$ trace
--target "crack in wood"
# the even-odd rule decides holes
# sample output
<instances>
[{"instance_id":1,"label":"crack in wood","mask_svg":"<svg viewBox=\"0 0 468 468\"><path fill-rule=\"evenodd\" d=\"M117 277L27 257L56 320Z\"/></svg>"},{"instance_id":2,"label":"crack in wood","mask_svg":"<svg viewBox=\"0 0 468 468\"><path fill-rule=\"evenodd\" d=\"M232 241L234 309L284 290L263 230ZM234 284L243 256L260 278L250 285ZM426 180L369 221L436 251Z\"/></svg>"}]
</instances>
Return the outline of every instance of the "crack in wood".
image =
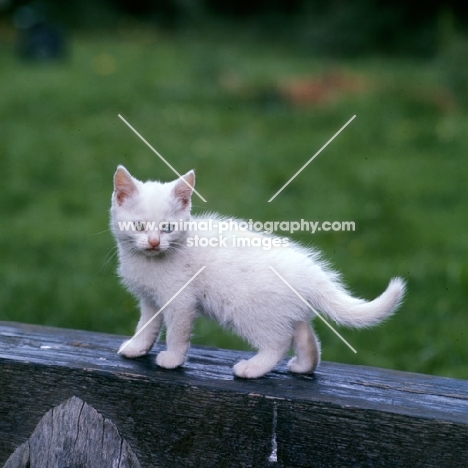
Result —
<instances>
[{"instance_id":1,"label":"crack in wood","mask_svg":"<svg viewBox=\"0 0 468 468\"><path fill-rule=\"evenodd\" d=\"M278 461L277 454L277 404L276 400L273 404L272 428L271 448L271 452L269 456L268 461L271 463L275 463Z\"/></svg>"}]
</instances>

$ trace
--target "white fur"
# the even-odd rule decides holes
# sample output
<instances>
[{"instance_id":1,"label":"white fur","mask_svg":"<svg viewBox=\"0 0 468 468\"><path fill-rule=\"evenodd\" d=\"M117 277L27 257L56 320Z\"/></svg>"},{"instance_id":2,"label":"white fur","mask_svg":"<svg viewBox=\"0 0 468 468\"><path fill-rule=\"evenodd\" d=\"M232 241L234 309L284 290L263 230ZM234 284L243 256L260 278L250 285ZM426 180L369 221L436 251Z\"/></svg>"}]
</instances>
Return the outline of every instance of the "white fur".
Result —
<instances>
[{"instance_id":1,"label":"white fur","mask_svg":"<svg viewBox=\"0 0 468 468\"><path fill-rule=\"evenodd\" d=\"M318 253L294 243L266 250L261 247L187 247L187 239L196 236L219 237L219 230L207 231L142 232L120 231L118 221L175 221L204 218L190 216L190 186L194 186L194 173L190 172L181 180L166 183L137 181L121 165L115 174L111 213L111 227L117 241L120 261L119 274L127 288L140 300L141 316L137 331L181 288L204 266L206 267L143 332L121 346L121 353L129 358L147 354L158 337L163 321L167 329L167 350L157 355L157 364L166 368L174 368L184 363L189 346L191 327L197 312L206 314L245 339L258 350L258 355L234 365L234 372L238 377L251 378L260 377L274 368L292 345L296 355L289 363L290 372L312 373L320 361L320 346L309 323L314 314L276 275L268 266L273 267L295 290L315 308L339 324L359 328L375 325L393 313L400 303L404 294L405 284L401 278L392 279L385 292L371 302L352 297L339 281L339 276L320 261ZM238 232L223 232L229 238L247 234ZM222 219L213 214L205 219ZM247 233L248 236L259 237L258 233Z\"/></svg>"}]
</instances>

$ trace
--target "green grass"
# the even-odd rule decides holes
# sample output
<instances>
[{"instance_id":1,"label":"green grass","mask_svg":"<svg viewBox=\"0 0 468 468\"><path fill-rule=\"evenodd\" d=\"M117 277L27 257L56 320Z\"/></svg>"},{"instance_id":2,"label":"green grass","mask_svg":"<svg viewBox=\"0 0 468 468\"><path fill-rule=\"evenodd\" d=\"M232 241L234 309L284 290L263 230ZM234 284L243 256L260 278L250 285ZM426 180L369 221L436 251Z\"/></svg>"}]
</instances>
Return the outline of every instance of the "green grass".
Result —
<instances>
[{"instance_id":1,"label":"green grass","mask_svg":"<svg viewBox=\"0 0 468 468\"><path fill-rule=\"evenodd\" d=\"M467 181L468 114L447 101L442 73L435 62L369 58L333 62L312 55L303 48L244 38L237 34L209 32L172 35L128 31L124 34L79 35L73 39L71 56L64 64L32 65L15 60L10 41L0 42L0 190L0 319L128 334L134 329L138 314L134 300L119 284L115 274L114 242L108 230L108 211L114 170L120 162L139 178L173 179L173 174L117 117L120 112L181 172L196 168L198 189L208 201L207 205L195 198L195 211L209 210L262 221L307 219L317 221L354 220L356 232L301 233L293 238L320 248L357 295L371 299L385 288L391 276L407 277L409 291L402 309L384 325L364 331L339 329L359 352L355 355L326 328L317 322L325 359L463 378L468 378L467 319L468 286ZM343 93L329 104L294 106L284 102L271 90L289 77L317 75L334 68L364 77L366 85L360 93ZM192 342L228 347L245 347L241 340L221 331L209 321L198 320ZM356 120L270 204L266 201L355 113ZM221 86L228 78L239 86Z\"/></svg>"}]
</instances>

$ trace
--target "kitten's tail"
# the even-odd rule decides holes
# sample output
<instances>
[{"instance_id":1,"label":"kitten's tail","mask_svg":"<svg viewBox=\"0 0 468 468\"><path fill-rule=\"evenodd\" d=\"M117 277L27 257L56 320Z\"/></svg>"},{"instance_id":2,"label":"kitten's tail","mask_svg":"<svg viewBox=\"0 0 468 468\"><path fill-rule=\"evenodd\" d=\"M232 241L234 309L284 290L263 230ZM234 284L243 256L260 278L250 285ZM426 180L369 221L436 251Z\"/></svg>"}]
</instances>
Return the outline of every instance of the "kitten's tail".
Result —
<instances>
[{"instance_id":1,"label":"kitten's tail","mask_svg":"<svg viewBox=\"0 0 468 468\"><path fill-rule=\"evenodd\" d=\"M351 327L362 328L374 325L380 322L395 312L402 302L405 292L405 283L403 279L399 278L393 278L384 292L374 300L368 302L362 299L352 297L337 281L329 280L323 283L314 297L314 302L319 310L339 324Z\"/></svg>"}]
</instances>

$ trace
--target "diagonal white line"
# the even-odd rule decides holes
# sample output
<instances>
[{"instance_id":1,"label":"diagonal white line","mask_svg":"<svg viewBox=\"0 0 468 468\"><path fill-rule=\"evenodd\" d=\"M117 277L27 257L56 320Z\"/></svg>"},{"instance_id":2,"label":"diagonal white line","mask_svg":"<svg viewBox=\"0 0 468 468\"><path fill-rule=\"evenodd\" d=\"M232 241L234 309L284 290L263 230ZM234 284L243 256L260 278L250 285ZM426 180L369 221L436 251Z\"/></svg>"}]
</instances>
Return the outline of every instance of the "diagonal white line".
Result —
<instances>
[{"instance_id":1,"label":"diagonal white line","mask_svg":"<svg viewBox=\"0 0 468 468\"><path fill-rule=\"evenodd\" d=\"M193 187L184 179L183 179L181 174L157 151L134 127L121 115L119 113L118 116L137 136L157 155L174 173L186 183L186 185L190 187L200 198L203 202L207 202L207 200Z\"/></svg>"},{"instance_id":2,"label":"diagonal white line","mask_svg":"<svg viewBox=\"0 0 468 468\"><path fill-rule=\"evenodd\" d=\"M155 319L174 299L206 268L206 266L204 266L187 282L168 300L164 306L149 319L135 334L124 346L119 349L118 354L121 354L124 349L151 323L151 321Z\"/></svg>"},{"instance_id":3,"label":"diagonal white line","mask_svg":"<svg viewBox=\"0 0 468 468\"><path fill-rule=\"evenodd\" d=\"M317 316L340 338L354 353L358 352L340 335L338 331L331 326L323 317L323 316L316 311L290 284L270 265L270 269L289 287L309 309L311 309L315 314Z\"/></svg>"},{"instance_id":4,"label":"diagonal white line","mask_svg":"<svg viewBox=\"0 0 468 468\"><path fill-rule=\"evenodd\" d=\"M297 177L322 151L324 149L351 123L356 117L355 114L346 124L327 141L312 157L282 186L280 190L267 201L271 202L285 187L291 183L293 179Z\"/></svg>"}]
</instances>

